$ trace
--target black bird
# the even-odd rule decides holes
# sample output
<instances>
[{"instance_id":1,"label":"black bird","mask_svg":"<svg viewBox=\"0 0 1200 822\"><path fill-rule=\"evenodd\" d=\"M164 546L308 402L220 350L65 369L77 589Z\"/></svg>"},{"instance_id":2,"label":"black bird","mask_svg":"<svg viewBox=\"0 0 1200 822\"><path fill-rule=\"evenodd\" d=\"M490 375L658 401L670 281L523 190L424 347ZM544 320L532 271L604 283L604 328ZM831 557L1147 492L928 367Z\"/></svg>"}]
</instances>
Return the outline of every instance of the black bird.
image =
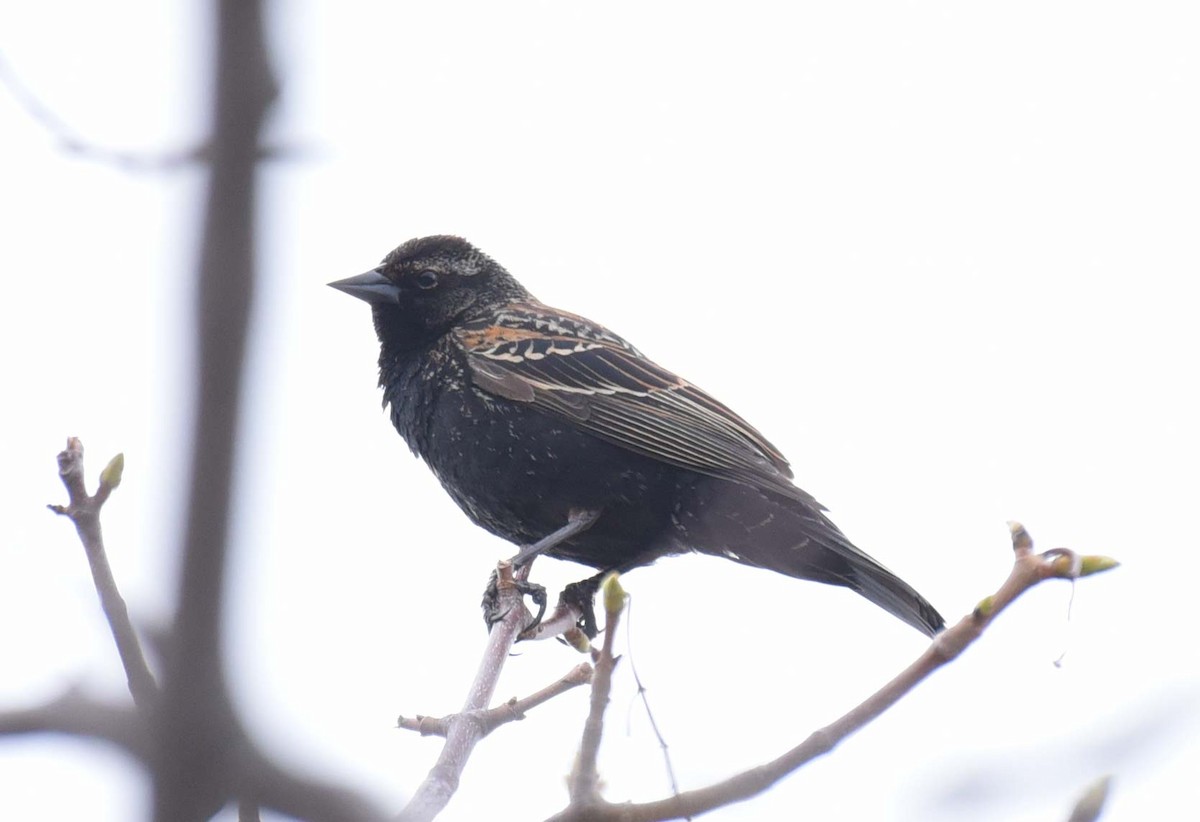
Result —
<instances>
[{"instance_id":1,"label":"black bird","mask_svg":"<svg viewBox=\"0 0 1200 822\"><path fill-rule=\"evenodd\" d=\"M540 552L605 570L625 571L667 555L698 551L799 578L848 587L928 636L945 627L942 617L917 591L851 543L825 514L823 506L791 482L792 473L783 455L746 421L705 392L646 358L628 342L595 322L540 303L500 265L460 237L432 236L410 240L389 253L375 270L330 285L370 303L381 348L379 383L396 429L472 521L523 548L520 558Z\"/></svg>"}]
</instances>

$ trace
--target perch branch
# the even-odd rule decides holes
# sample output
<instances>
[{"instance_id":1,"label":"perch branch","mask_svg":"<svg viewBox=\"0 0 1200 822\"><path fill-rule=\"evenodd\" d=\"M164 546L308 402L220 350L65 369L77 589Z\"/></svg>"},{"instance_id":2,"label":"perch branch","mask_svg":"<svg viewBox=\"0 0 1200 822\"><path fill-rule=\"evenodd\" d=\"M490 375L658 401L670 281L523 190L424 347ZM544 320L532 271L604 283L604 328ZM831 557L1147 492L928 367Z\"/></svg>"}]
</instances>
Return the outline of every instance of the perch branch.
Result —
<instances>
[{"instance_id":1,"label":"perch branch","mask_svg":"<svg viewBox=\"0 0 1200 822\"><path fill-rule=\"evenodd\" d=\"M494 694L500 673L513 645L529 619L511 562L504 560L498 564L496 610L505 615L492 625L482 659L461 711L446 718L445 743L435 764L400 815L402 822L426 822L434 818L447 804L457 789L463 771L474 747L486 732L483 715ZM517 572L522 580L531 566L530 561Z\"/></svg>"}]
</instances>

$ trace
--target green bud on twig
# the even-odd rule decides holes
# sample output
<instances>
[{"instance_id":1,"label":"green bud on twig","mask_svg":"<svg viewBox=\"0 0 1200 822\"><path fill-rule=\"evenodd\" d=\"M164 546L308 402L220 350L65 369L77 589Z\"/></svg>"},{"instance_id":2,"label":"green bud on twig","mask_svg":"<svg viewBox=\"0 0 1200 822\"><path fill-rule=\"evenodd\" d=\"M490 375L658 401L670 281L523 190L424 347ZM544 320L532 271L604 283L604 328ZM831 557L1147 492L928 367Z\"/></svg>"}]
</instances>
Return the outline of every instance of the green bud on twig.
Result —
<instances>
[{"instance_id":1,"label":"green bud on twig","mask_svg":"<svg viewBox=\"0 0 1200 822\"><path fill-rule=\"evenodd\" d=\"M618 613L623 609L626 597L626 593L619 581L619 574L612 573L604 579L602 586L605 608L606 612L610 614Z\"/></svg>"},{"instance_id":2,"label":"green bud on twig","mask_svg":"<svg viewBox=\"0 0 1200 822\"><path fill-rule=\"evenodd\" d=\"M123 453L119 453L113 457L102 471L100 475L100 485L110 490L117 488L120 485L123 473L124 463L124 458Z\"/></svg>"},{"instance_id":3,"label":"green bud on twig","mask_svg":"<svg viewBox=\"0 0 1200 822\"><path fill-rule=\"evenodd\" d=\"M1086 555L1081 559L1079 576L1085 576L1109 570L1120 566L1120 562L1110 557L1095 555Z\"/></svg>"}]
</instances>

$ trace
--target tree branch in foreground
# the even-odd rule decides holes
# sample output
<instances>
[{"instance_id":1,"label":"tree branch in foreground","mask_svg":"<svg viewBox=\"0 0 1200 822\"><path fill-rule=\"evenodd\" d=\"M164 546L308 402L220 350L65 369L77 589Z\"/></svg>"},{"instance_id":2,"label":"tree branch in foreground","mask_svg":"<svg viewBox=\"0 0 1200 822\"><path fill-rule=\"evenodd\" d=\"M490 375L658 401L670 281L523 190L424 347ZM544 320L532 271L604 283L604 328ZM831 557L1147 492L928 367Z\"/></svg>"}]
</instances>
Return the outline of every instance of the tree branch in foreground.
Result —
<instances>
[{"instance_id":1,"label":"tree branch in foreground","mask_svg":"<svg viewBox=\"0 0 1200 822\"><path fill-rule=\"evenodd\" d=\"M1110 776L1104 776L1089 786L1078 800L1069 817L1067 822L1094 822L1101 816L1107 800L1112 780Z\"/></svg>"},{"instance_id":2,"label":"tree branch in foreground","mask_svg":"<svg viewBox=\"0 0 1200 822\"><path fill-rule=\"evenodd\" d=\"M651 822L692 817L757 795L811 760L832 750L837 744L882 714L933 672L953 660L979 637L995 617L1026 591L1046 579L1073 579L1112 569L1119 564L1113 559L1101 556L1082 556L1061 548L1034 555L1032 539L1022 525L1014 522L1010 526L1015 562L1009 577L993 595L984 598L969 615L937 636L917 660L861 704L831 724L814 732L803 742L772 761L750 769L708 787L684 792L663 800L634 804L614 804L572 787L572 804L551 818L550 822ZM593 706L607 704L609 681L598 662L593 687ZM602 695L594 693L604 687Z\"/></svg>"},{"instance_id":3,"label":"tree branch in foreground","mask_svg":"<svg viewBox=\"0 0 1200 822\"><path fill-rule=\"evenodd\" d=\"M148 737L147 745L133 744L142 734L117 735L79 722L73 732L65 723L76 714L55 705L40 716L24 712L0 715L0 729L20 719L11 732L31 733L40 730L126 740L125 749L142 761L153 777L155 818L164 822L189 822L208 818L232 797L242 798L241 818L256 820L258 805L302 819L341 820L381 818L378 813L342 789L289 775L260 753L247 737L229 698L221 651L222 609L242 369L254 288L254 226L256 166L261 154L258 131L278 91L266 51L261 0L212 0L215 25L213 131L208 154L210 169L195 299L196 402L183 556L174 626L167 645L161 689L157 689L141 655L103 552L92 547L101 545L98 510L120 479L120 459L105 468L96 497L87 496L82 469L82 446L70 442L59 467L71 502L53 509L73 519L88 550L98 588L130 678L130 688L142 709L134 720Z\"/></svg>"},{"instance_id":4,"label":"tree branch in foreground","mask_svg":"<svg viewBox=\"0 0 1200 822\"><path fill-rule=\"evenodd\" d=\"M150 753L149 737L143 716L127 707L120 707L91 700L75 692L69 692L60 698L41 706L20 710L0 712L0 736L14 736L36 734L58 734L105 741L143 761L148 760Z\"/></svg>"},{"instance_id":5,"label":"tree branch in foreground","mask_svg":"<svg viewBox=\"0 0 1200 822\"><path fill-rule=\"evenodd\" d=\"M165 664L159 714L154 725L158 753L153 763L155 819L165 822L184 822L205 817L232 795L230 788L241 777L243 764L233 755L250 747L228 692L221 646L233 478L242 395L241 387L250 313L254 304L256 179L261 127L279 91L268 59L261 0L213 0L210 5L215 34L211 152L194 299L195 399L182 558L175 619Z\"/></svg>"},{"instance_id":6,"label":"tree branch in foreground","mask_svg":"<svg viewBox=\"0 0 1200 822\"><path fill-rule=\"evenodd\" d=\"M117 454L101 473L96 495L89 495L86 490L83 443L77 438L70 437L65 450L58 455L59 474L68 493L69 505L49 505L50 510L67 517L73 522L85 550L95 587L119 653L132 697L139 708L148 708L157 697L158 687L145 658L140 642L130 620L126 605L120 593L107 558L99 515L101 508L120 483L124 465L123 454Z\"/></svg>"}]
</instances>

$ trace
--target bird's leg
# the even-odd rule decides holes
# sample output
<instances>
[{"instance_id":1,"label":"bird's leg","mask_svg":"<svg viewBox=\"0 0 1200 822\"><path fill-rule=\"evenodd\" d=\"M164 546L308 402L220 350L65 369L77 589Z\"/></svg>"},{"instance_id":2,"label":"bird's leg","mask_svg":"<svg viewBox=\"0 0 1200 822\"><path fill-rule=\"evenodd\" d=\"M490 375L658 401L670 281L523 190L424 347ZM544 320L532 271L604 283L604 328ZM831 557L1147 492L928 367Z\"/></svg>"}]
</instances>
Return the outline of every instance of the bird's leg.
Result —
<instances>
[{"instance_id":1,"label":"bird's leg","mask_svg":"<svg viewBox=\"0 0 1200 822\"><path fill-rule=\"evenodd\" d=\"M600 510L572 508L569 512L566 524L542 539L531 545L522 547L519 553L512 558L513 567L519 567L535 557L552 549L563 542L591 527L600 516Z\"/></svg>"},{"instance_id":2,"label":"bird's leg","mask_svg":"<svg viewBox=\"0 0 1200 822\"><path fill-rule=\"evenodd\" d=\"M591 527L599 517L600 510L574 509L569 512L566 524L531 545L525 546L510 560L517 571L516 584L521 593L530 596L539 609L533 620L523 631L528 631L538 625L544 616L547 606L547 594L544 586L529 582L520 571L539 555L552 549L563 542ZM498 597L496 570L493 570L484 594L482 606L486 623L490 632L492 625L505 616L497 613L496 604Z\"/></svg>"}]
</instances>

